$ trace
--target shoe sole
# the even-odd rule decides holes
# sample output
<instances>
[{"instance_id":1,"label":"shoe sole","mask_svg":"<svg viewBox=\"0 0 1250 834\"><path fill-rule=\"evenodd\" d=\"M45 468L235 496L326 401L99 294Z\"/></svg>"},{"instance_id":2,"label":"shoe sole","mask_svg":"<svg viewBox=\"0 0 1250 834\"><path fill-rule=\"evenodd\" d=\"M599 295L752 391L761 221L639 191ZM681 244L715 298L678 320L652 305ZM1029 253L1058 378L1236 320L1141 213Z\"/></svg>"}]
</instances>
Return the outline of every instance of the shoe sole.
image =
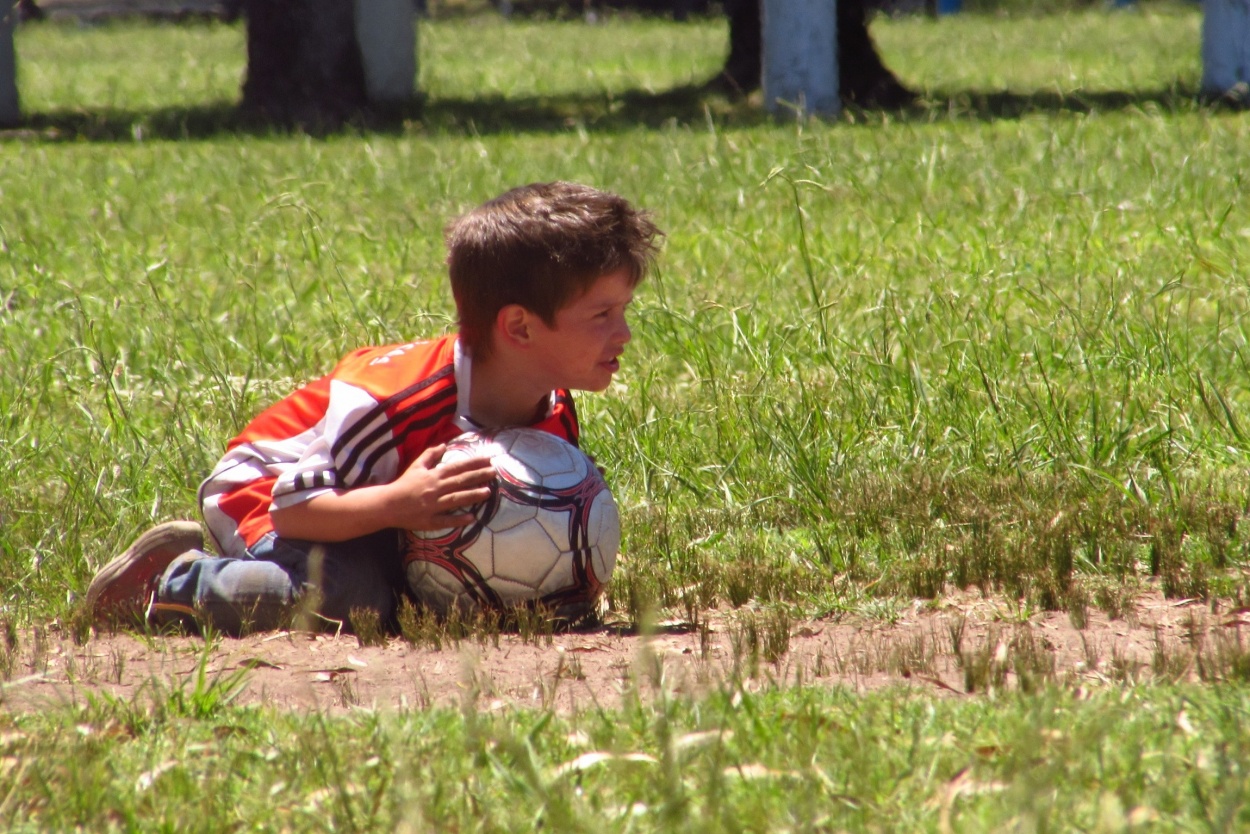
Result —
<instances>
[{"instance_id":1,"label":"shoe sole","mask_svg":"<svg viewBox=\"0 0 1250 834\"><path fill-rule=\"evenodd\" d=\"M190 550L202 550L204 543L203 531L199 523L187 521L171 521L156 526L145 532L120 555L112 560L99 571L89 586L85 603L95 619L132 613L136 619L141 617L149 601L143 600L136 609L134 595L136 585L145 587L153 576L161 572L180 555ZM134 574L133 581L119 582L127 574Z\"/></svg>"}]
</instances>

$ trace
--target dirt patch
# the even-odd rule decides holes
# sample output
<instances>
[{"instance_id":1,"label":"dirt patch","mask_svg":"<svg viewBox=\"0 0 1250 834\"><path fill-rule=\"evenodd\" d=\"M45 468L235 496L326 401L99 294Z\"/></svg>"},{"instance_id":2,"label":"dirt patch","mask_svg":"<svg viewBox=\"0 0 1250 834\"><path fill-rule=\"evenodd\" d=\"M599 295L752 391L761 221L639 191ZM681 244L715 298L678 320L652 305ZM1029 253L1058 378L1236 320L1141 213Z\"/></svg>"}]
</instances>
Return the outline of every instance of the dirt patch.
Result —
<instances>
[{"instance_id":1,"label":"dirt patch","mask_svg":"<svg viewBox=\"0 0 1250 834\"><path fill-rule=\"evenodd\" d=\"M617 624L586 631L525 639L510 633L442 648L416 647L397 637L375 647L363 645L353 636L279 632L221 641L208 652L202 638L103 633L79 646L54 628L22 633L6 657L0 700L8 709L34 709L106 695L123 699L166 698L239 677L245 682L235 702L334 712L359 707L395 709L461 705L468 698L484 709L519 706L570 711L596 704L610 709L631 693L647 693L661 686L672 692L697 694L733 680L748 688L794 685L843 686L863 691L899 684L953 698L986 690L1027 688L1049 682L1083 685L1120 681L1215 679L1246 674L1250 648L1243 639L1250 612L1195 600L1167 600L1148 590L1115 620L1093 607L1082 617L1059 612L1027 613L1009 601L964 594L937 601L918 601L886 619L847 615L794 623L775 613L745 609L712 612L699 623L666 621L644 636Z\"/></svg>"}]
</instances>

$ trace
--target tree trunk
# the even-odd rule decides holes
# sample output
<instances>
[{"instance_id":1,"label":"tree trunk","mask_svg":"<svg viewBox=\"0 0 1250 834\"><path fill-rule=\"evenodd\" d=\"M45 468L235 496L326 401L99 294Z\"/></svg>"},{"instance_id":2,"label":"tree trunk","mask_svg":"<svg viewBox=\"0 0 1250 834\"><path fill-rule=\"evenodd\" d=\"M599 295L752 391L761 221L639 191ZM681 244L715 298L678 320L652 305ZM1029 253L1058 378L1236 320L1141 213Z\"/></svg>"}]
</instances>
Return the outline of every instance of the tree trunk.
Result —
<instances>
[{"instance_id":1,"label":"tree trunk","mask_svg":"<svg viewBox=\"0 0 1250 834\"><path fill-rule=\"evenodd\" d=\"M362 59L356 36L354 0L243 0L242 7L246 22L248 67L242 91L242 111L267 122L313 130L334 129L364 110L368 103Z\"/></svg>"},{"instance_id":2,"label":"tree trunk","mask_svg":"<svg viewBox=\"0 0 1250 834\"><path fill-rule=\"evenodd\" d=\"M837 56L840 94L844 103L872 109L894 109L912 104L917 96L902 84L883 63L869 34L865 0L837 0ZM724 0L730 28L729 53L721 73L711 84L743 95L760 87L762 66L762 19L759 0Z\"/></svg>"}]
</instances>

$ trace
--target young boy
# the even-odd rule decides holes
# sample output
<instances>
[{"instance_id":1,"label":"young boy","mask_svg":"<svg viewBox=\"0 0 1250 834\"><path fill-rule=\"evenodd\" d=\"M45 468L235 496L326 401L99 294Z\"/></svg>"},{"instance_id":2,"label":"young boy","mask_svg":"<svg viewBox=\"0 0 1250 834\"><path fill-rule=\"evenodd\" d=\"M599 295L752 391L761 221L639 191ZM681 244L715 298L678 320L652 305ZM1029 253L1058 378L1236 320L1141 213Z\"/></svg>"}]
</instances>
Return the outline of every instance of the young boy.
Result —
<instances>
[{"instance_id":1,"label":"young boy","mask_svg":"<svg viewBox=\"0 0 1250 834\"><path fill-rule=\"evenodd\" d=\"M652 265L661 233L644 213L617 196L577 184L557 182L515 188L450 223L446 232L449 277L459 319L458 333L430 341L361 349L344 357L333 371L265 410L228 444L226 453L200 488L201 509L219 556L206 555L199 523L174 520L151 529L95 575L86 598L96 621L162 623L187 614L227 634L285 626L297 610L312 613L327 626L350 628L353 609L369 609L391 624L404 586L400 552L403 529L441 529L470 523L469 507L487 497L493 470L486 458L441 464L446 441L467 430L531 425L577 444L579 429L570 389L601 391L608 387L631 335L625 316L635 288Z\"/></svg>"}]
</instances>

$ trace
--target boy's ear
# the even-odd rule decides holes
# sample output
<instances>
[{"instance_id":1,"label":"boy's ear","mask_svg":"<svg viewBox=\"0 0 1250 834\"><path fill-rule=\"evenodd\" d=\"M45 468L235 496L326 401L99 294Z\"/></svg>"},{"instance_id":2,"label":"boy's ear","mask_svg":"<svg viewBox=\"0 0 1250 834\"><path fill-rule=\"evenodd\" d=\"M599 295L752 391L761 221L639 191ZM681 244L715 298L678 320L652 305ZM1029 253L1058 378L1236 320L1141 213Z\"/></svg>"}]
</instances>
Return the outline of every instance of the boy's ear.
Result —
<instances>
[{"instance_id":1,"label":"boy's ear","mask_svg":"<svg viewBox=\"0 0 1250 834\"><path fill-rule=\"evenodd\" d=\"M497 338L516 347L523 347L529 343L531 336L531 313L519 304L509 304L498 311L496 322Z\"/></svg>"}]
</instances>

